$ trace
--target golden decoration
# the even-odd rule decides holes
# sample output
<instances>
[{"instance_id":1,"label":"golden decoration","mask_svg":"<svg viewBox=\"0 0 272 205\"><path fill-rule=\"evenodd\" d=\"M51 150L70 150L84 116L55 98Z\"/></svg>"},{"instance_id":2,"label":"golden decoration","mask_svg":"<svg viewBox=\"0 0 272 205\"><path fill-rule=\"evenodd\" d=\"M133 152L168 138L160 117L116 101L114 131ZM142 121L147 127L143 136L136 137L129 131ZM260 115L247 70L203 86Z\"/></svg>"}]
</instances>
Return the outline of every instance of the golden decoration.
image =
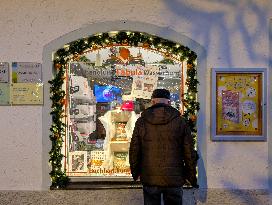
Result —
<instances>
[{"instance_id":1,"label":"golden decoration","mask_svg":"<svg viewBox=\"0 0 272 205\"><path fill-rule=\"evenodd\" d=\"M123 46L128 46L129 45L127 39L125 39L122 43Z\"/></svg>"},{"instance_id":2,"label":"golden decoration","mask_svg":"<svg viewBox=\"0 0 272 205\"><path fill-rule=\"evenodd\" d=\"M61 102L62 105L66 105L66 101L67 103L66 99L62 99Z\"/></svg>"},{"instance_id":3,"label":"golden decoration","mask_svg":"<svg viewBox=\"0 0 272 205\"><path fill-rule=\"evenodd\" d=\"M187 69L192 69L193 67L193 65L191 64L187 64Z\"/></svg>"},{"instance_id":4,"label":"golden decoration","mask_svg":"<svg viewBox=\"0 0 272 205\"><path fill-rule=\"evenodd\" d=\"M79 61L80 60L80 56L77 54L76 53L73 57L74 62L75 61Z\"/></svg>"},{"instance_id":5,"label":"golden decoration","mask_svg":"<svg viewBox=\"0 0 272 205\"><path fill-rule=\"evenodd\" d=\"M197 119L197 116L195 115L191 115L190 118L194 123Z\"/></svg>"},{"instance_id":6,"label":"golden decoration","mask_svg":"<svg viewBox=\"0 0 272 205\"><path fill-rule=\"evenodd\" d=\"M60 63L56 63L55 66L55 67L58 71L62 66Z\"/></svg>"}]
</instances>

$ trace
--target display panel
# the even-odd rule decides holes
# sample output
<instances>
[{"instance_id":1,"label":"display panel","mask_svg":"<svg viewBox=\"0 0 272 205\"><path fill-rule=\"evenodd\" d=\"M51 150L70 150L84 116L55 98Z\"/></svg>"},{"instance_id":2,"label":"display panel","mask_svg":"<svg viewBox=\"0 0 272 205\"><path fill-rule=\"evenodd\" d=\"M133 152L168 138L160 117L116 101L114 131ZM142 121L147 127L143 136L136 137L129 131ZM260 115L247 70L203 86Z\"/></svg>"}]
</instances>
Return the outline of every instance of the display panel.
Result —
<instances>
[{"instance_id":1,"label":"display panel","mask_svg":"<svg viewBox=\"0 0 272 205\"><path fill-rule=\"evenodd\" d=\"M265 108L266 110L266 93L264 90L263 84L266 80L265 69L233 69L231 70L215 69L213 73L213 85L214 83L213 102L216 106L212 106L214 115L213 118L214 122L212 131L214 140L264 140L266 135L265 131L264 122L266 115Z\"/></svg>"},{"instance_id":2,"label":"display panel","mask_svg":"<svg viewBox=\"0 0 272 205\"><path fill-rule=\"evenodd\" d=\"M135 123L143 110L151 106L151 95L154 89L159 88L167 88L171 93L171 105L179 110L183 109L181 104L182 84L181 78L182 74L182 63L169 59L169 56L165 56L160 53L143 49L121 46L116 46L87 53L84 57L84 61L70 63L68 71L67 94L67 135L65 141L65 154L67 158L65 162L65 167L67 175L71 177L75 176L99 177L131 177L128 158L129 146Z\"/></svg>"},{"instance_id":3,"label":"display panel","mask_svg":"<svg viewBox=\"0 0 272 205\"><path fill-rule=\"evenodd\" d=\"M94 94L96 98L96 102L98 103L102 103L109 102L116 100L120 102L122 97L121 94L121 89L115 86L107 85L99 85L95 84L94 87Z\"/></svg>"}]
</instances>

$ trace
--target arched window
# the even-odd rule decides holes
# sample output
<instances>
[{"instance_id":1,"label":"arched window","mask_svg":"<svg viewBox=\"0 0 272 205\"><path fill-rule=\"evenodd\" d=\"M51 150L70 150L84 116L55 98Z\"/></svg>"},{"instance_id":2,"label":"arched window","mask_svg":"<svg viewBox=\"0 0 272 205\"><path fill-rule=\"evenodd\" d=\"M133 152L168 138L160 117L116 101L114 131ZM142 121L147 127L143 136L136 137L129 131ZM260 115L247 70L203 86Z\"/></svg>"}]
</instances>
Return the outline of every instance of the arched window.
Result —
<instances>
[{"instance_id":1,"label":"arched window","mask_svg":"<svg viewBox=\"0 0 272 205\"><path fill-rule=\"evenodd\" d=\"M52 186L63 185L67 180L67 176L72 179L77 179L81 177L96 179L114 178L123 180L131 177L130 172L128 158L129 145L135 123L141 112L149 106L152 92L155 88L167 88L171 94L171 105L180 111L188 121L193 131L195 131L196 112L199 108L196 98L197 89L196 70L196 55L185 46L151 35L137 32L121 31L99 34L73 42L55 53L54 65L57 71L55 79L50 82L52 85L51 90L52 94L53 120L51 139L53 143L50 159L52 166L51 176L52 180ZM61 135L61 139L55 137Z\"/></svg>"}]
</instances>

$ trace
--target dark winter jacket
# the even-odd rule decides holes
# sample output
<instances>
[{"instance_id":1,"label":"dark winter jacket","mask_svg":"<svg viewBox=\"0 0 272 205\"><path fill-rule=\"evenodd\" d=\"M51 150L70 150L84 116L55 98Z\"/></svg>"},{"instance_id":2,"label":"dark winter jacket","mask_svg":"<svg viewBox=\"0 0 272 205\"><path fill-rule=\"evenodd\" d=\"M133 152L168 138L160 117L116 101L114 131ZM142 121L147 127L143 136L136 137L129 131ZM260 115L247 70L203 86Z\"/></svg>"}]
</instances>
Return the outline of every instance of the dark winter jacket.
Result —
<instances>
[{"instance_id":1,"label":"dark winter jacket","mask_svg":"<svg viewBox=\"0 0 272 205\"><path fill-rule=\"evenodd\" d=\"M193 141L190 130L184 120L180 115L179 111L172 107L165 104L155 104L143 112L141 116L136 122L130 145L129 155L129 159L132 176L135 181L139 176L143 185L164 186L182 186L184 183L184 176L187 175L187 179L191 181L192 185L196 183L196 173L194 165L195 160L193 148Z\"/></svg>"}]
</instances>

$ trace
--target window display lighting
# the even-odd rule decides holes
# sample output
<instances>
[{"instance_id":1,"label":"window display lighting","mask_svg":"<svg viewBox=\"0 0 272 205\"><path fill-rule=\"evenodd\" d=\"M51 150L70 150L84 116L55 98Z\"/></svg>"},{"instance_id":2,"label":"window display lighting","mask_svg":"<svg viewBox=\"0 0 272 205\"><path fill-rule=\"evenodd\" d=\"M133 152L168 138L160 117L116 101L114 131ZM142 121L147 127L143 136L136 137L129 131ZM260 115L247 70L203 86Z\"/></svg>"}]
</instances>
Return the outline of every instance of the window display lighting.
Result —
<instances>
[{"instance_id":1,"label":"window display lighting","mask_svg":"<svg viewBox=\"0 0 272 205\"><path fill-rule=\"evenodd\" d=\"M192 51L187 47L162 38L144 33L125 31L112 31L114 32L101 33L72 42L66 45L55 52L53 61L54 61L55 74L53 79L48 82L52 85L50 89L52 104L52 109L51 113L52 117L52 121L50 138L52 145L49 162L51 166L52 170L50 173L52 183L51 188L54 189L64 188L69 180L66 173L68 171L63 168L62 163L64 156L62 153L63 139L66 135L66 125L64 122L65 116L65 110L67 93L62 89L66 78L65 74L67 69L67 64L72 61L76 61L84 54L88 52L108 47L119 46L130 46L139 47L143 49L151 50L165 56L169 56L173 58L173 60L180 62L185 61L187 62L187 79L186 77L187 92L182 96L181 100L185 108L183 115L188 122L190 127L196 137L196 115L199 108L199 104L196 100L197 88L198 81L196 78L196 53ZM118 162L125 156L118 154L115 157L117 165L123 166ZM172 83L171 86L167 86L168 89L179 89L178 83ZM114 85L121 88L129 86L129 83L121 83ZM160 85L165 85L165 83L161 81ZM109 84L107 80L104 85ZM103 80L99 82L103 85Z\"/></svg>"}]
</instances>

